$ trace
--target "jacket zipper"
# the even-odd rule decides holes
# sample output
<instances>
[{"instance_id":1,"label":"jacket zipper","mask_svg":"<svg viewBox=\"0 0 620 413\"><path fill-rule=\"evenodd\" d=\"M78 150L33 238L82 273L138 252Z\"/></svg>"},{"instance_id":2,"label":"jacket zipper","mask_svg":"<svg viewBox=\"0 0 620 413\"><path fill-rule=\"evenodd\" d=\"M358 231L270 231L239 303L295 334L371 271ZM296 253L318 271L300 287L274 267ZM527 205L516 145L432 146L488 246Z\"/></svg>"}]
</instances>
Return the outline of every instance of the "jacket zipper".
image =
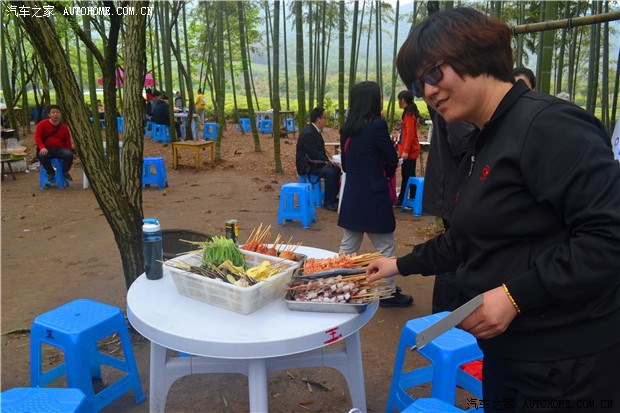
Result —
<instances>
[{"instance_id":1,"label":"jacket zipper","mask_svg":"<svg viewBox=\"0 0 620 413\"><path fill-rule=\"evenodd\" d=\"M468 176L471 176L475 162L475 155L471 155L470 161L470 165L469 172Z\"/></svg>"}]
</instances>

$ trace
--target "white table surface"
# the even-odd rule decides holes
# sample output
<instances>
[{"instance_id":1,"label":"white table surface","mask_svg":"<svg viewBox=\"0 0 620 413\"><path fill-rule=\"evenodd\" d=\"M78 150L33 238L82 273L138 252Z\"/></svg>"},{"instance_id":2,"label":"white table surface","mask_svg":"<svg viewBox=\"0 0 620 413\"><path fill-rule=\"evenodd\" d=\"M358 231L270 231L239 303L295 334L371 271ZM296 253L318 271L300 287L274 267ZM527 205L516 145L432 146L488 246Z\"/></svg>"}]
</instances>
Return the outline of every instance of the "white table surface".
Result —
<instances>
[{"instance_id":1,"label":"white table surface","mask_svg":"<svg viewBox=\"0 0 620 413\"><path fill-rule=\"evenodd\" d=\"M340 188L339 191L338 214L340 211L341 203L343 198L343 194L346 181L346 172L342 171ZM336 163L342 167L341 153L332 156L332 162Z\"/></svg>"},{"instance_id":2,"label":"white table surface","mask_svg":"<svg viewBox=\"0 0 620 413\"><path fill-rule=\"evenodd\" d=\"M150 412L164 411L168 389L176 379L190 374L221 372L245 373L249 378L250 408L252 412L268 411L267 380L268 372L298 367L327 366L337 368L347 379L354 408L366 409L359 331L375 314L379 302L374 302L361 314L302 312L289 310L284 301L279 299L247 315L231 312L179 294L168 271L164 265L164 277L159 280L148 280L143 273L130 287L127 297L127 316L133 327L151 342ZM336 253L312 247L298 247L297 252L316 258L334 257ZM202 357L171 357L167 355L167 348ZM320 349L341 340L345 342L345 349Z\"/></svg>"}]
</instances>

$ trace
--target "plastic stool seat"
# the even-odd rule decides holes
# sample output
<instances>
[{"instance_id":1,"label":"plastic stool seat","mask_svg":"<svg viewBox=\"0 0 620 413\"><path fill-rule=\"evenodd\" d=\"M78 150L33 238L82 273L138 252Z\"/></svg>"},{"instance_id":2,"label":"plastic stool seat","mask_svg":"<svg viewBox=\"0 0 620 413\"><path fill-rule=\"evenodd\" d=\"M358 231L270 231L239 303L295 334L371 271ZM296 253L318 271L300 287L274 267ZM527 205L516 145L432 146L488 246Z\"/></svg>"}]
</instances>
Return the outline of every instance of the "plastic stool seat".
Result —
<instances>
[{"instance_id":1,"label":"plastic stool seat","mask_svg":"<svg viewBox=\"0 0 620 413\"><path fill-rule=\"evenodd\" d=\"M465 411L455 406L442 401L438 399L430 398L419 398L411 405L401 412L404 413L458 413Z\"/></svg>"},{"instance_id":2,"label":"plastic stool seat","mask_svg":"<svg viewBox=\"0 0 620 413\"><path fill-rule=\"evenodd\" d=\"M143 159L142 182L143 187L148 187L152 184L157 184L159 190L160 189L168 187L168 183L166 170L164 161L162 157L148 157Z\"/></svg>"},{"instance_id":3,"label":"plastic stool seat","mask_svg":"<svg viewBox=\"0 0 620 413\"><path fill-rule=\"evenodd\" d=\"M293 118L286 118L285 123L285 127L287 131L292 132L296 131L295 123Z\"/></svg>"},{"instance_id":4,"label":"plastic stool seat","mask_svg":"<svg viewBox=\"0 0 620 413\"><path fill-rule=\"evenodd\" d=\"M170 129L168 125L163 125L154 123L153 131L152 136L154 142L160 142L164 143L171 142L172 138Z\"/></svg>"},{"instance_id":5,"label":"plastic stool seat","mask_svg":"<svg viewBox=\"0 0 620 413\"><path fill-rule=\"evenodd\" d=\"M36 317L31 328L30 373L32 387L43 387L62 376L66 376L68 387L80 389L95 409L100 410L129 390L133 389L136 404L146 400L141 387L137 368L127 327L124 316L118 308L88 299L78 299ZM41 343L57 347L64 352L65 362L42 373ZM106 365L118 370L125 371L125 375L95 395L92 382L93 378L102 379L101 365ZM118 334L125 359L120 359L107 354L99 353L97 345L98 341L115 333Z\"/></svg>"},{"instance_id":6,"label":"plastic stool seat","mask_svg":"<svg viewBox=\"0 0 620 413\"><path fill-rule=\"evenodd\" d=\"M261 134L268 133L272 133L272 127L273 125L272 120L268 119L263 119L260 124L260 132Z\"/></svg>"},{"instance_id":7,"label":"plastic stool seat","mask_svg":"<svg viewBox=\"0 0 620 413\"><path fill-rule=\"evenodd\" d=\"M145 133L144 137L151 137L153 140L154 136L154 133L155 123L152 121L147 121L146 124L145 129Z\"/></svg>"},{"instance_id":8,"label":"plastic stool seat","mask_svg":"<svg viewBox=\"0 0 620 413\"><path fill-rule=\"evenodd\" d=\"M413 216L422 216L422 202L423 198L424 178L422 177L410 177L408 180L405 192L402 203L401 210L403 212L407 206L413 208ZM415 186L416 188L415 194L413 198L410 198L411 190L411 186Z\"/></svg>"},{"instance_id":9,"label":"plastic stool seat","mask_svg":"<svg viewBox=\"0 0 620 413\"><path fill-rule=\"evenodd\" d=\"M206 140L211 140L215 141L217 139L218 125L217 123L205 123L204 126L203 135L203 139Z\"/></svg>"},{"instance_id":10,"label":"plastic stool seat","mask_svg":"<svg viewBox=\"0 0 620 413\"><path fill-rule=\"evenodd\" d=\"M405 355L414 344L417 334L447 315L447 311L407 321L402 331L395 361L391 387L386 412L391 412L395 409L402 411L414 402L413 398L407 394L407 389L417 385L432 382L432 397L453 405L455 401L457 384L477 397L482 398L482 385L480 381L459 368L463 364L476 360L481 359L483 355L474 336L464 330L453 328L435 339L417 352L431 361L432 365L419 368L409 371L403 371L404 367Z\"/></svg>"},{"instance_id":11,"label":"plastic stool seat","mask_svg":"<svg viewBox=\"0 0 620 413\"><path fill-rule=\"evenodd\" d=\"M45 187L50 187L55 184L60 190L68 186L69 186L69 182L64 178L62 162L59 158L50 158L52 164L55 169L55 176L53 182L48 182L47 177L47 172L41 164L40 171L40 189L43 189Z\"/></svg>"},{"instance_id":12,"label":"plastic stool seat","mask_svg":"<svg viewBox=\"0 0 620 413\"><path fill-rule=\"evenodd\" d=\"M124 134L124 121L123 117L119 116L118 118L117 116L118 130L119 134Z\"/></svg>"},{"instance_id":13,"label":"plastic stool seat","mask_svg":"<svg viewBox=\"0 0 620 413\"><path fill-rule=\"evenodd\" d=\"M282 225L285 220L301 220L302 228L310 228L311 221L316 223L316 215L311 193L311 184L307 183L289 183L282 186L280 193L280 199L278 213L278 224ZM297 195L297 202L300 206L296 206L295 195Z\"/></svg>"},{"instance_id":14,"label":"plastic stool seat","mask_svg":"<svg viewBox=\"0 0 620 413\"><path fill-rule=\"evenodd\" d=\"M250 118L240 118L239 121L240 122L238 126L237 125L237 129L240 133L242 131L245 133L247 133L251 131L251 127Z\"/></svg>"},{"instance_id":15,"label":"plastic stool seat","mask_svg":"<svg viewBox=\"0 0 620 413\"><path fill-rule=\"evenodd\" d=\"M77 413L86 413L94 411L92 407L81 390L73 388L34 388L18 387L3 392L0 396L1 413L48 413L52 412Z\"/></svg>"},{"instance_id":16,"label":"plastic stool seat","mask_svg":"<svg viewBox=\"0 0 620 413\"><path fill-rule=\"evenodd\" d=\"M315 175L300 175L299 183L311 183L313 189L311 190L315 208L321 208L323 204L324 197L324 193L322 187L321 180Z\"/></svg>"}]
</instances>

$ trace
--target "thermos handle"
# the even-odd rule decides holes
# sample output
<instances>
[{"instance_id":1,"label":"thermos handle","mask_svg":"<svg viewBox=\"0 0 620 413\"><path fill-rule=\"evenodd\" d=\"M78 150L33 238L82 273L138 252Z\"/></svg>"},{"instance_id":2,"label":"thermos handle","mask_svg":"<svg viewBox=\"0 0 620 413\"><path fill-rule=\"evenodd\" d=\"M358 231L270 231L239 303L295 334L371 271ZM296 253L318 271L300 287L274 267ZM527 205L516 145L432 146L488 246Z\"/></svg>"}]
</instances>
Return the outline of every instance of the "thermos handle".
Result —
<instances>
[{"instance_id":1,"label":"thermos handle","mask_svg":"<svg viewBox=\"0 0 620 413\"><path fill-rule=\"evenodd\" d=\"M159 223L157 219L151 218L144 218L142 223L149 224L159 225Z\"/></svg>"}]
</instances>

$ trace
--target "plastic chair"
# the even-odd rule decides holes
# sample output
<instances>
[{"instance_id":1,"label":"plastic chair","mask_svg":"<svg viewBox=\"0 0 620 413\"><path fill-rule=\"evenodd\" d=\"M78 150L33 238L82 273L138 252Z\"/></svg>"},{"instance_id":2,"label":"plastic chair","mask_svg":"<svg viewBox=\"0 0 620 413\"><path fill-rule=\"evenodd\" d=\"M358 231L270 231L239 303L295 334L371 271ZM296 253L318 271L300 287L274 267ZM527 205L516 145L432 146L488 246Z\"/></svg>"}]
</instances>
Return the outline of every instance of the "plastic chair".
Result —
<instances>
[{"instance_id":1,"label":"plastic chair","mask_svg":"<svg viewBox=\"0 0 620 413\"><path fill-rule=\"evenodd\" d=\"M292 132L296 131L295 122L294 123L294 118L287 118L285 121L285 127L287 131Z\"/></svg>"},{"instance_id":2,"label":"plastic chair","mask_svg":"<svg viewBox=\"0 0 620 413\"><path fill-rule=\"evenodd\" d=\"M442 401L438 399L430 398L419 398L411 405L401 412L404 413L461 413L465 411L455 406ZM478 411L483 411L480 407Z\"/></svg>"},{"instance_id":3,"label":"plastic chair","mask_svg":"<svg viewBox=\"0 0 620 413\"><path fill-rule=\"evenodd\" d=\"M247 133L251 131L251 129L250 118L240 118L239 120L240 122L238 126L237 125L237 129L239 132L244 131L242 132Z\"/></svg>"},{"instance_id":4,"label":"plastic chair","mask_svg":"<svg viewBox=\"0 0 620 413\"><path fill-rule=\"evenodd\" d=\"M422 216L422 202L423 198L424 178L422 177L410 177L408 180L401 208L401 211L404 211L407 206L413 208L413 216ZM414 197L410 199L411 190L411 186L415 186L416 188Z\"/></svg>"},{"instance_id":5,"label":"plastic chair","mask_svg":"<svg viewBox=\"0 0 620 413\"><path fill-rule=\"evenodd\" d=\"M268 119L263 119L260 125L260 132L261 134L268 133L272 133L272 120Z\"/></svg>"},{"instance_id":6,"label":"plastic chair","mask_svg":"<svg viewBox=\"0 0 620 413\"><path fill-rule=\"evenodd\" d=\"M206 140L211 140L215 141L217 138L218 124L216 123L205 123L204 126L203 135L203 139Z\"/></svg>"},{"instance_id":7,"label":"plastic chair","mask_svg":"<svg viewBox=\"0 0 620 413\"><path fill-rule=\"evenodd\" d=\"M278 224L283 225L284 220L301 220L302 228L310 228L311 221L316 223L316 215L311 193L311 184L307 183L289 183L282 186L280 193L280 199L278 213ZM296 206L295 197L297 195L297 203L300 206Z\"/></svg>"},{"instance_id":8,"label":"plastic chair","mask_svg":"<svg viewBox=\"0 0 620 413\"><path fill-rule=\"evenodd\" d=\"M55 184L59 189L62 189L69 185L69 183L64 177L63 172L62 161L57 158L50 158L51 162L55 169L55 176L54 181L48 183L47 176L47 172L43 166L40 167L40 189L43 189L45 187L50 187Z\"/></svg>"},{"instance_id":9,"label":"plastic chair","mask_svg":"<svg viewBox=\"0 0 620 413\"><path fill-rule=\"evenodd\" d=\"M300 175L299 183L312 183L312 196L314 203L315 208L321 208L323 203L324 197L324 193L322 187L321 180L315 175Z\"/></svg>"},{"instance_id":10,"label":"plastic chair","mask_svg":"<svg viewBox=\"0 0 620 413\"><path fill-rule=\"evenodd\" d=\"M446 316L449 312L443 312L407 321L402 331L394 365L394 370L386 412L392 412L394 408L401 412L413 403L414 399L407 393L407 389L417 385L432 382L432 397L447 403L454 405L457 385L462 387L479 398L482 398L482 385L480 381L459 368L463 364L482 358L483 355L474 336L460 329L453 328L435 339L417 352L431 361L431 365L404 372L405 355L409 352L409 348L415 345L415 340L418 333Z\"/></svg>"},{"instance_id":11,"label":"plastic chair","mask_svg":"<svg viewBox=\"0 0 620 413\"><path fill-rule=\"evenodd\" d=\"M172 139L170 129L168 125L166 125L154 124L153 135L153 141L156 142L160 142L164 143L171 142Z\"/></svg>"},{"instance_id":12,"label":"plastic chair","mask_svg":"<svg viewBox=\"0 0 620 413\"><path fill-rule=\"evenodd\" d=\"M0 404L2 408L2 413L22 413L24 412L35 413L64 412L69 413L86 413L94 411L92 407L81 390L72 388L34 388L18 387L3 392L0 396Z\"/></svg>"},{"instance_id":13,"label":"plastic chair","mask_svg":"<svg viewBox=\"0 0 620 413\"><path fill-rule=\"evenodd\" d=\"M147 121L146 124L145 129L145 133L144 138L149 137L154 138L154 133L155 123L151 121Z\"/></svg>"},{"instance_id":14,"label":"plastic chair","mask_svg":"<svg viewBox=\"0 0 620 413\"><path fill-rule=\"evenodd\" d=\"M32 387L44 387L59 378L66 375L68 387L80 389L95 411L99 411L129 390L133 390L136 405L145 400L143 393L127 327L124 316L118 308L88 299L78 299L36 317L31 328L30 349L31 364L30 373ZM64 352L65 362L42 373L42 358L41 347L43 343L59 348ZM102 364L127 373L95 395L92 379L102 379ZM120 359L107 354L100 353L97 346L98 341L115 333L119 336L124 358Z\"/></svg>"},{"instance_id":15,"label":"plastic chair","mask_svg":"<svg viewBox=\"0 0 620 413\"><path fill-rule=\"evenodd\" d=\"M142 182L142 186L150 187L151 184L157 184L159 190L160 189L168 187L168 183L166 170L163 158L161 157L148 157L143 160Z\"/></svg>"},{"instance_id":16,"label":"plastic chair","mask_svg":"<svg viewBox=\"0 0 620 413\"><path fill-rule=\"evenodd\" d=\"M119 116L118 118L117 116L118 130L119 134L124 134L124 122L123 117Z\"/></svg>"}]
</instances>

